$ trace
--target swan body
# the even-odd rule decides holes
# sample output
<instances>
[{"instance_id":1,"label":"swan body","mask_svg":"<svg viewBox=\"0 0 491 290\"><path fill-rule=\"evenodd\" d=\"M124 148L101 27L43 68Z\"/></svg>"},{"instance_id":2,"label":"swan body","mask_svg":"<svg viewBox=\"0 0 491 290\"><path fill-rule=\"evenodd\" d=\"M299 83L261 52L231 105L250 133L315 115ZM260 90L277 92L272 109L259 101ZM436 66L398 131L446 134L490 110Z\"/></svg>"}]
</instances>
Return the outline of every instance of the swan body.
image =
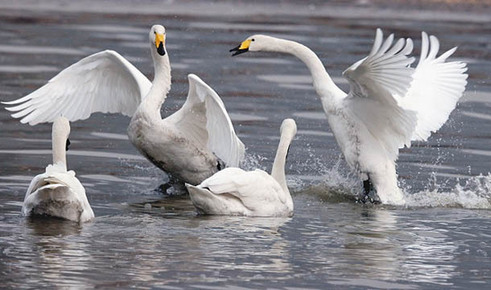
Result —
<instances>
[{"instance_id":1,"label":"swan body","mask_svg":"<svg viewBox=\"0 0 491 290\"><path fill-rule=\"evenodd\" d=\"M35 215L44 215L56 217L78 222L86 222L94 219L94 213L87 199L84 187L75 176L75 172L71 170L67 171L65 145L68 139L70 128L68 120L63 117L59 117L54 121L53 126L52 138L53 146L53 164L48 165L45 172L36 176L31 182L26 194L22 208L22 214L26 216Z\"/></svg>"},{"instance_id":2,"label":"swan body","mask_svg":"<svg viewBox=\"0 0 491 290\"><path fill-rule=\"evenodd\" d=\"M85 58L63 70L42 87L26 96L4 104L13 105L6 109L13 112L13 118L22 118L20 122L32 125L44 122L51 122L61 114L71 121L86 119L94 112L111 113L119 113L132 117L128 129L128 136L133 145L153 164L180 180L193 184L197 184L226 166L238 166L244 155L244 145L236 135L233 126L223 103L215 91L194 74L188 75L189 91L187 99L182 108L163 120L160 111L171 86L171 71L169 58L165 45L165 28L160 25L153 25L149 33L149 41L155 71L153 83L149 80L135 67L115 51L108 50L96 53Z\"/></svg>"},{"instance_id":3,"label":"swan body","mask_svg":"<svg viewBox=\"0 0 491 290\"><path fill-rule=\"evenodd\" d=\"M290 144L296 133L296 123L291 119L287 119L283 121L280 131L281 133L280 141L274 162L271 175L262 170L246 171L239 168L227 168L216 173L196 186L185 184L188 190L192 201L199 213L219 215L264 216L293 216L293 201L286 183L285 172L285 165L287 152Z\"/></svg>"},{"instance_id":4,"label":"swan body","mask_svg":"<svg viewBox=\"0 0 491 290\"><path fill-rule=\"evenodd\" d=\"M293 41L262 35L254 35L249 37L233 50L235 55L250 51L271 51L292 54L305 63L311 72L314 87L320 99L332 131L348 165L364 180L365 194L373 184L382 203L401 205L405 203L403 194L397 184L396 162L399 148L410 145L413 140L425 140L445 123L465 89L467 76L465 63L456 61L446 62L447 58L455 52L455 47L437 57L439 46L437 38L422 32L422 49L419 61L415 68L409 66L416 60L410 56L414 45L411 39L400 39L394 43L392 34L385 41L381 30L377 29L375 40L372 49L367 57L357 62L343 72L343 76L349 80L350 90L347 94L337 87L314 52L302 44Z\"/></svg>"}]
</instances>

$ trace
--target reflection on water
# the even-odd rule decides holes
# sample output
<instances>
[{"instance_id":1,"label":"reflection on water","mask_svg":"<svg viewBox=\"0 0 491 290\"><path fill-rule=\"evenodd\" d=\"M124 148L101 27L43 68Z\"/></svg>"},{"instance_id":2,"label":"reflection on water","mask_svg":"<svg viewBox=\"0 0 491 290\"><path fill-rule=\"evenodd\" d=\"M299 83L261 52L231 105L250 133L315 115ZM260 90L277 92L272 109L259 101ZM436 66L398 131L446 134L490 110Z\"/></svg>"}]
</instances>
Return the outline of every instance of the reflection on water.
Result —
<instances>
[{"instance_id":1,"label":"reflection on water","mask_svg":"<svg viewBox=\"0 0 491 290\"><path fill-rule=\"evenodd\" d=\"M90 255L85 249L88 245L85 241L80 242L69 237L80 235L82 230L78 223L69 222L59 219L38 217L25 219L22 225L25 229L22 233L18 233L10 239L4 239L4 245L3 252L5 256L2 260L10 262L11 267L9 273L9 278L6 282L19 280L19 284L15 283L11 285L37 285L41 287L51 287L56 285L59 287L82 287L86 285L85 279L82 274L91 268L91 260ZM20 259L23 263L12 263ZM9 284L3 285L8 287Z\"/></svg>"},{"instance_id":2,"label":"reflection on water","mask_svg":"<svg viewBox=\"0 0 491 290\"><path fill-rule=\"evenodd\" d=\"M61 3L51 0L51 6L41 5L39 11L20 3L24 10L0 8L0 76L1 100L13 100L41 86L59 71L86 55L105 49L117 50L151 79L154 72L148 50L148 27L154 23L163 23L168 29L166 41L172 65L173 85L162 112L165 117L180 108L187 94L187 73L196 73L212 86L223 99L238 134L247 146L246 168L270 170L278 140L278 129L284 117L296 118L299 132L291 147L286 169L295 204L295 215L291 218L255 218L198 216L187 195L163 196L159 190L170 178L146 161L129 142L126 133L128 117L98 114L72 125L72 145L67 161L86 188L88 197L96 215L94 222L82 225L55 219L25 219L19 215L24 195L32 176L42 172L51 159L50 124L32 126L21 124L0 107L0 280L4 288L96 288L112 288L223 289L318 289L343 288L411 289L486 288L491 282L491 205L490 102L489 33L480 22L488 24L490 13L445 11L407 11L387 1L382 10L368 0L353 7L339 1L303 3L283 1L280 6L256 1L252 4L242 3L200 2L202 9L185 1L161 3L156 11L154 1L144 1L136 5L127 1L91 3L90 7L83 7L85 2ZM469 62L469 86L463 101L445 126L427 142L401 150L398 171L409 204L406 208L358 204L355 197L363 190L357 178L349 174L326 120L306 67L292 56L275 54L244 55L232 58L227 51L250 34L266 33L303 42L317 52L337 84L346 89L346 80L340 76L345 68L366 55L376 27L414 38L418 50L420 30L425 30L440 37L442 50L459 45L456 57ZM117 14L117 9L132 4L132 14ZM53 14L46 7L74 11ZM160 15L171 11L180 11L177 15ZM78 9L94 11L80 13Z\"/></svg>"},{"instance_id":3,"label":"reflection on water","mask_svg":"<svg viewBox=\"0 0 491 290\"><path fill-rule=\"evenodd\" d=\"M71 150L67 152L68 156L72 155L74 156L97 157L107 158L120 159L126 159L130 160L134 159L139 160L145 160L144 156L109 152L88 151L82 150ZM11 154L28 155L32 154L51 155L53 151L49 150L0 150L0 154Z\"/></svg>"}]
</instances>

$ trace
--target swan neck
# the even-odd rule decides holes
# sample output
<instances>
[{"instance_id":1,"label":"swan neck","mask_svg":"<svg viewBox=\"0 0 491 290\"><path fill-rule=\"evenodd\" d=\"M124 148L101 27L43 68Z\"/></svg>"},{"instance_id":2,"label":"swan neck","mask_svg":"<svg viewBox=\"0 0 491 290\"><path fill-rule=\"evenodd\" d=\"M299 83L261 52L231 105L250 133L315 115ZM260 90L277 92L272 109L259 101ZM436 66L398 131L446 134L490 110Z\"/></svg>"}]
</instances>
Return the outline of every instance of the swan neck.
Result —
<instances>
[{"instance_id":1,"label":"swan neck","mask_svg":"<svg viewBox=\"0 0 491 290\"><path fill-rule=\"evenodd\" d=\"M279 183L282 188L284 193L290 196L290 194L287 185L285 173L286 156L287 156L289 146L291 142L291 137L282 134L278 147L274 161L272 169L271 176Z\"/></svg>"},{"instance_id":2,"label":"swan neck","mask_svg":"<svg viewBox=\"0 0 491 290\"><path fill-rule=\"evenodd\" d=\"M171 74L170 61L167 53L163 56L152 54L154 65L154 78L150 90L143 100L142 99L141 111L153 118L161 119L160 111L163 104L164 103L171 86Z\"/></svg>"},{"instance_id":3,"label":"swan neck","mask_svg":"<svg viewBox=\"0 0 491 290\"><path fill-rule=\"evenodd\" d=\"M311 49L304 45L293 41L288 40L278 39L279 42L277 46L281 52L290 54L295 56L301 60L306 65L310 72L313 80L313 85L317 93L321 99L326 98L332 100L344 94L336 85L326 70L323 64L319 58Z\"/></svg>"},{"instance_id":4,"label":"swan neck","mask_svg":"<svg viewBox=\"0 0 491 290\"><path fill-rule=\"evenodd\" d=\"M67 166L66 165L66 148L67 136L62 136L65 135L61 132L58 132L54 130L53 129L52 138L52 146L53 164L59 164L64 166L64 167L66 171Z\"/></svg>"}]
</instances>

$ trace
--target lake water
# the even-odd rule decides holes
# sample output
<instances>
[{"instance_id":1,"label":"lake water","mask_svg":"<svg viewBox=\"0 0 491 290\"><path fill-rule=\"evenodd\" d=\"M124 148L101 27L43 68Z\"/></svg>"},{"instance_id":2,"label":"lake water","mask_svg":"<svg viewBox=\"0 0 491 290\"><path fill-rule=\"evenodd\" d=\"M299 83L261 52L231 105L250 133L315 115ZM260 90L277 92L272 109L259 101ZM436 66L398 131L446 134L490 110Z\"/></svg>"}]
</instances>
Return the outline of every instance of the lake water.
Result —
<instances>
[{"instance_id":1,"label":"lake water","mask_svg":"<svg viewBox=\"0 0 491 290\"><path fill-rule=\"evenodd\" d=\"M0 288L72 287L194 289L324 289L341 288L442 289L457 288L488 289L491 282L491 51L490 8L486 5L433 5L424 12L419 5L400 7L389 1L359 1L350 6L340 1L287 2L243 1L233 3L222 1L103 1L99 4L87 1L7 1L0 2L0 100L13 100L29 93L42 85L59 71L87 55L106 49L117 50L150 78L153 70L148 50L148 28L157 22L167 27L167 46L172 66L173 86L162 112L165 117L181 106L187 94L187 73L195 73L216 90L226 105L238 134L246 145L248 154L246 168L271 169L282 119L292 117L297 121L298 134L292 144L286 170L295 205L295 215L291 218L198 217L187 195L165 196L157 188L167 181L167 176L147 162L127 140L126 131L129 117L97 114L86 120L73 123L68 163L84 185L96 216L94 222L82 225L53 219L26 219L19 214L29 181L51 162L51 124L42 124L32 127L11 118L6 110L0 108ZM399 178L408 202L406 207L358 204L353 197L362 191L360 182L350 174L331 133L306 67L297 59L286 55L257 53L231 58L228 50L250 35L257 33L269 34L302 42L318 53L336 82L345 90L348 83L340 76L343 70L369 52L377 26L400 37L412 37L419 52L420 30L439 36L442 51L458 45L454 58L468 62L469 82L464 97L445 125L426 142L401 150L398 166Z\"/></svg>"}]
</instances>

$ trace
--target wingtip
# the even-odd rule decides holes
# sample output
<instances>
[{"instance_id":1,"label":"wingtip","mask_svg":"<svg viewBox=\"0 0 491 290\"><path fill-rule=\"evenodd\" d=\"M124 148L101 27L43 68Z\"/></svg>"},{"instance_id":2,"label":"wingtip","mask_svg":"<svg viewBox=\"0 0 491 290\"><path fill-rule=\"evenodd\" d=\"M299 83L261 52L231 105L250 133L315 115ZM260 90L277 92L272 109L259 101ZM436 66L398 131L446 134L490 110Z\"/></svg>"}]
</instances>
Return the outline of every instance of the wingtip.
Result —
<instances>
[{"instance_id":1,"label":"wingtip","mask_svg":"<svg viewBox=\"0 0 491 290\"><path fill-rule=\"evenodd\" d=\"M110 49L106 49L106 50L101 51L101 53L112 54L116 55L120 55L119 53L115 51Z\"/></svg>"},{"instance_id":2,"label":"wingtip","mask_svg":"<svg viewBox=\"0 0 491 290\"><path fill-rule=\"evenodd\" d=\"M404 47L402 51L402 52L404 55L408 55L412 53L414 46L413 40L410 38L406 38L406 42Z\"/></svg>"},{"instance_id":3,"label":"wingtip","mask_svg":"<svg viewBox=\"0 0 491 290\"><path fill-rule=\"evenodd\" d=\"M6 110L10 112L15 112L17 111L13 108L15 107L5 107L5 111Z\"/></svg>"},{"instance_id":4,"label":"wingtip","mask_svg":"<svg viewBox=\"0 0 491 290\"><path fill-rule=\"evenodd\" d=\"M191 73L187 75L188 79L201 79L195 74Z\"/></svg>"},{"instance_id":5,"label":"wingtip","mask_svg":"<svg viewBox=\"0 0 491 290\"><path fill-rule=\"evenodd\" d=\"M370 50L369 56L373 56L378 51L382 44L383 40L383 33L381 29L379 28L377 28L375 38L371 51Z\"/></svg>"},{"instance_id":6,"label":"wingtip","mask_svg":"<svg viewBox=\"0 0 491 290\"><path fill-rule=\"evenodd\" d=\"M0 103L6 105L14 105L18 104L22 102L22 100L21 99L23 98L20 98L12 101L1 101Z\"/></svg>"},{"instance_id":7,"label":"wingtip","mask_svg":"<svg viewBox=\"0 0 491 290\"><path fill-rule=\"evenodd\" d=\"M190 82L192 81L197 82L208 87L208 86L200 77L195 74L188 74L188 81Z\"/></svg>"}]
</instances>

